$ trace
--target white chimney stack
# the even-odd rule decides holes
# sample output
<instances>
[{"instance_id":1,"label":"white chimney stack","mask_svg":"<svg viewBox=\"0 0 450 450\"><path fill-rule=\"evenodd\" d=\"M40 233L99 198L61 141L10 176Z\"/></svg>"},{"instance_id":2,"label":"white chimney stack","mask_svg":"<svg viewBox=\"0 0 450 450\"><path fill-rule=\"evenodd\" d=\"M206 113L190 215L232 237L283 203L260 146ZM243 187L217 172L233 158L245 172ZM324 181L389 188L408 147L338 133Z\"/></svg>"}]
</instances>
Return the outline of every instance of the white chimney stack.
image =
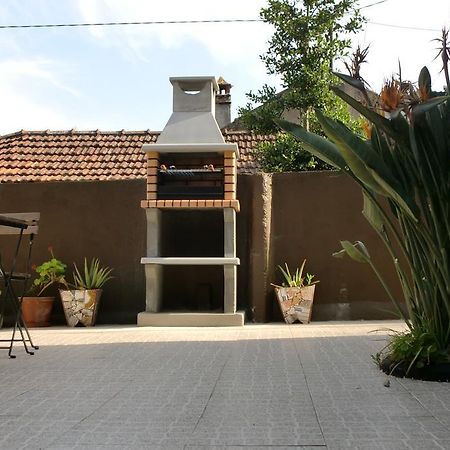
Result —
<instances>
[{"instance_id":1,"label":"white chimney stack","mask_svg":"<svg viewBox=\"0 0 450 450\"><path fill-rule=\"evenodd\" d=\"M222 134L215 118L216 95L218 91L218 86L215 77L211 76L204 77L171 77L170 81L173 87L173 112L169 120L157 140L157 144L193 144L216 143L225 143Z\"/></svg>"}]
</instances>

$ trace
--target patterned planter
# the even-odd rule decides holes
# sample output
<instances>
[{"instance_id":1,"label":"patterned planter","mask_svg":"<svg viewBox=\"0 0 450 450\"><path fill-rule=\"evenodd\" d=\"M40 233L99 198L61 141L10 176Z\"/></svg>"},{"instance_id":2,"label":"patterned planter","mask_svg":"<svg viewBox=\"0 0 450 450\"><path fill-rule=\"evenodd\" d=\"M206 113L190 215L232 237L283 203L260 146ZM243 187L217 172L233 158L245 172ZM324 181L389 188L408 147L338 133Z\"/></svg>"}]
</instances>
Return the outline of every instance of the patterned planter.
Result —
<instances>
[{"instance_id":1,"label":"patterned planter","mask_svg":"<svg viewBox=\"0 0 450 450\"><path fill-rule=\"evenodd\" d=\"M284 320L290 324L298 320L302 323L309 323L311 319L313 302L315 289L315 285L312 285L301 288L297 287L287 287L275 286L275 290Z\"/></svg>"},{"instance_id":2,"label":"patterned planter","mask_svg":"<svg viewBox=\"0 0 450 450\"><path fill-rule=\"evenodd\" d=\"M31 328L34 327L46 327L50 326L50 319L54 301L54 297L23 297L21 305L22 318L26 325Z\"/></svg>"},{"instance_id":3,"label":"patterned planter","mask_svg":"<svg viewBox=\"0 0 450 450\"><path fill-rule=\"evenodd\" d=\"M85 326L91 326L95 325L99 302L102 291L101 289L95 289L91 290L60 290L60 294L65 315L68 326L75 327L78 323L82 323Z\"/></svg>"}]
</instances>

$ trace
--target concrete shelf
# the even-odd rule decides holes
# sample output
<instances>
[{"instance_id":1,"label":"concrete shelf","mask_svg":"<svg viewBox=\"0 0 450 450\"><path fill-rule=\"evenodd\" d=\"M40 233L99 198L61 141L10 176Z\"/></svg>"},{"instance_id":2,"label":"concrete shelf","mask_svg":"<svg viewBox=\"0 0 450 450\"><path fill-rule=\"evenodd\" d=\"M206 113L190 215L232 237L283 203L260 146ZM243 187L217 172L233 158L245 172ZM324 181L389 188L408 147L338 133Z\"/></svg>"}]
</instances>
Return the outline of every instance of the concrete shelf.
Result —
<instances>
[{"instance_id":1,"label":"concrete shelf","mask_svg":"<svg viewBox=\"0 0 450 450\"><path fill-rule=\"evenodd\" d=\"M239 151L236 143L223 143L171 143L163 144L159 143L151 144L144 144L142 147L143 151L147 152L168 153L202 153L206 152L209 153L213 152L218 153L223 153L229 151L234 152L239 157Z\"/></svg>"},{"instance_id":2,"label":"concrete shelf","mask_svg":"<svg viewBox=\"0 0 450 450\"><path fill-rule=\"evenodd\" d=\"M212 200L208 199L196 200L190 199L192 200L141 200L141 208L157 208L166 210L170 209L185 210L204 210L232 208L237 212L239 212L240 208L239 200Z\"/></svg>"},{"instance_id":3,"label":"concrete shelf","mask_svg":"<svg viewBox=\"0 0 450 450\"><path fill-rule=\"evenodd\" d=\"M209 313L193 312L189 313L185 312L171 312L160 312L156 313L148 312L142 312L138 314L137 323L138 326L176 327L206 327L229 326L243 326L245 315L243 311L239 311L234 313Z\"/></svg>"},{"instance_id":4,"label":"concrete shelf","mask_svg":"<svg viewBox=\"0 0 450 450\"><path fill-rule=\"evenodd\" d=\"M220 265L239 265L240 263L239 258L231 257L145 257L141 258L141 264L166 265Z\"/></svg>"}]
</instances>

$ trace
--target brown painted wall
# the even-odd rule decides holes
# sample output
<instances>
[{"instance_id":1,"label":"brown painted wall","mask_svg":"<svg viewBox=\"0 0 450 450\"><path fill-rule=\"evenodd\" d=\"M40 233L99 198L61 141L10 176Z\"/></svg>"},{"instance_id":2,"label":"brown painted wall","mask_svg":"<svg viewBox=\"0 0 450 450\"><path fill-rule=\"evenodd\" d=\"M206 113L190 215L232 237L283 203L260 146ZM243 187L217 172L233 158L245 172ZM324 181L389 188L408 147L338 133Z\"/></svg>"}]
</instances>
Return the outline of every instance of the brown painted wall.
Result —
<instances>
[{"instance_id":1,"label":"brown painted wall","mask_svg":"<svg viewBox=\"0 0 450 450\"><path fill-rule=\"evenodd\" d=\"M0 211L4 213L11 212L32 212L37 211L41 212L40 228L35 244L33 262L38 264L49 257L47 248L50 244L54 249L55 255L69 265L73 262L82 263L84 257L99 257L102 263L114 268L114 279L105 286L97 323L132 323L136 321L136 313L145 309L145 282L144 273L138 259L145 254L145 212L138 206L145 190L145 180L139 181L56 183L0 184ZM57 301L54 313L54 322L63 323L64 319L61 305ZM2 242L8 239L3 237Z\"/></svg>"},{"instance_id":2,"label":"brown painted wall","mask_svg":"<svg viewBox=\"0 0 450 450\"><path fill-rule=\"evenodd\" d=\"M394 273L394 268L381 241L362 215L362 195L359 187L346 175L333 172L310 172L308 173L290 173L274 174L272 180L272 222L270 246L272 253L272 268L287 262L290 267L297 267L305 258L307 262L306 270L315 275L321 282L317 285L313 316L313 320L345 319L372 319L390 316L383 310L390 309L390 304L384 291L368 265L355 262L348 258L338 259L331 256L333 252L341 249L339 240L364 241L376 265L381 268L388 282L394 286L396 293L400 295ZM279 319L280 315L276 303L272 302L272 309L269 319ZM279 283L283 279L277 269L272 275Z\"/></svg>"},{"instance_id":3,"label":"brown painted wall","mask_svg":"<svg viewBox=\"0 0 450 450\"><path fill-rule=\"evenodd\" d=\"M321 281L317 288L313 319L319 320L334 319L387 317L385 313L376 312L378 307L389 307L384 293L368 267L348 260L337 260L330 255L339 248L339 239L362 240L367 244L375 260L379 262L392 281L392 266L377 238L361 215L362 201L359 188L343 175L327 172L266 175L240 175L238 181L238 197L241 203L241 211L237 217L237 252L242 261L238 273L238 308L247 310L247 319L258 321L281 320L270 282L281 281L275 265L286 262L293 267L306 258L308 271L316 274ZM145 192L145 180L127 181L60 183L0 184L0 212L41 212L40 231L36 240L33 262L39 263L48 258L47 246L52 245L57 257L68 263L81 263L84 257L98 256L104 264L114 268L114 279L105 288L97 323L135 323L137 313L145 309L145 280L140 258L145 255L145 213L138 205ZM214 254L218 251L223 234L223 229L218 230L220 215L198 218L195 226L189 226L185 212L175 218L167 217L163 219L166 229L167 242L162 247L167 254L179 251L183 254L191 253L192 242L212 243ZM165 283L169 285L172 298L181 299L189 292L209 297L204 278L197 270L184 274L167 271ZM222 293L221 277L212 274L213 307ZM54 315L54 323L64 322L61 306L58 303ZM0 242L3 255L8 255L8 239L1 237ZM176 224L184 221L183 233L177 233ZM185 282L192 283L187 291ZM192 300L186 299L188 308Z\"/></svg>"}]
</instances>

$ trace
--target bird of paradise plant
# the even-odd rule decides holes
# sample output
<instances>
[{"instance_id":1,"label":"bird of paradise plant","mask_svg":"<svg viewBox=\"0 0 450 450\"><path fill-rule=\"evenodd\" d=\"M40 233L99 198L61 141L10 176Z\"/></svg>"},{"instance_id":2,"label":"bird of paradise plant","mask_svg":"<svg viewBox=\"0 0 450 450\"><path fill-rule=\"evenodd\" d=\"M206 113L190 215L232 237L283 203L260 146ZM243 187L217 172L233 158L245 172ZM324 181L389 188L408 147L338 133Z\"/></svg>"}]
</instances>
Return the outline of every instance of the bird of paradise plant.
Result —
<instances>
[{"instance_id":1,"label":"bird of paradise plant","mask_svg":"<svg viewBox=\"0 0 450 450\"><path fill-rule=\"evenodd\" d=\"M342 250L334 256L347 255L359 262L369 263L385 288L388 295L408 327L407 331L393 336L382 356L389 356L393 368L400 363L407 367L407 371L431 364L450 361L450 105L449 96L450 83L447 79L447 94L438 94L432 91L429 71L424 67L420 73L417 90L411 83L394 80L388 81L377 103L371 103L363 82L343 74L335 74L342 80L362 92L365 101L359 102L338 87L333 88L334 92L367 119L365 138L353 132L340 122L331 119L316 110L317 117L328 139L311 133L299 126L282 120L278 121L280 127L300 140L303 146L314 155L351 177L361 187L364 200L363 214L382 240L391 256L403 291L403 299L396 298L373 263L369 251L362 242L341 241ZM443 51L448 52L446 40Z\"/></svg>"}]
</instances>

